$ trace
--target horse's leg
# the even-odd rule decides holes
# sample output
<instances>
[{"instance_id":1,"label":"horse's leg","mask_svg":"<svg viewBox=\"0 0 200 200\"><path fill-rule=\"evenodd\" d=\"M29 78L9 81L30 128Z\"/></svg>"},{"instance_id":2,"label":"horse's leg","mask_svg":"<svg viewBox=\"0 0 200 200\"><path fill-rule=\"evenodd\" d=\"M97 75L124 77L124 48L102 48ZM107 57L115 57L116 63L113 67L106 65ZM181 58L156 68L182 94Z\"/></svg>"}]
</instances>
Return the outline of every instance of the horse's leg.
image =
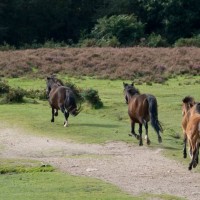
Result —
<instances>
[{"instance_id":1,"label":"horse's leg","mask_svg":"<svg viewBox=\"0 0 200 200\"><path fill-rule=\"evenodd\" d=\"M65 119L64 123L64 127L67 127L68 125L68 120L69 114L65 109L64 105L60 105L62 106L59 106L61 111L64 115Z\"/></svg>"},{"instance_id":2,"label":"horse's leg","mask_svg":"<svg viewBox=\"0 0 200 200\"><path fill-rule=\"evenodd\" d=\"M139 123L139 146L142 146L143 145L142 136L142 125L143 124Z\"/></svg>"},{"instance_id":3,"label":"horse's leg","mask_svg":"<svg viewBox=\"0 0 200 200\"><path fill-rule=\"evenodd\" d=\"M162 143L162 138L159 131L157 131L158 138L158 142L161 143Z\"/></svg>"},{"instance_id":4,"label":"horse's leg","mask_svg":"<svg viewBox=\"0 0 200 200\"><path fill-rule=\"evenodd\" d=\"M183 147L183 158L187 158L187 148L186 150L187 142L187 136L188 135L184 134Z\"/></svg>"},{"instance_id":5,"label":"horse's leg","mask_svg":"<svg viewBox=\"0 0 200 200\"><path fill-rule=\"evenodd\" d=\"M193 168L195 168L197 166L198 162L199 148L199 144L198 141L195 147L195 152L193 164Z\"/></svg>"},{"instance_id":6,"label":"horse's leg","mask_svg":"<svg viewBox=\"0 0 200 200\"><path fill-rule=\"evenodd\" d=\"M54 122L54 108L52 108L52 115L51 122Z\"/></svg>"},{"instance_id":7,"label":"horse's leg","mask_svg":"<svg viewBox=\"0 0 200 200\"><path fill-rule=\"evenodd\" d=\"M57 116L58 116L58 110L56 108L54 111L54 115Z\"/></svg>"},{"instance_id":8,"label":"horse's leg","mask_svg":"<svg viewBox=\"0 0 200 200\"><path fill-rule=\"evenodd\" d=\"M131 136L135 136L138 140L139 138L139 134L138 136L135 132L135 123L132 119L131 121L131 134L128 135Z\"/></svg>"},{"instance_id":9,"label":"horse's leg","mask_svg":"<svg viewBox=\"0 0 200 200\"><path fill-rule=\"evenodd\" d=\"M68 122L69 112L65 111L64 113L65 119L64 127L67 127L68 126Z\"/></svg>"},{"instance_id":10,"label":"horse's leg","mask_svg":"<svg viewBox=\"0 0 200 200\"><path fill-rule=\"evenodd\" d=\"M148 136L148 122L146 121L144 121L144 124L146 132L145 138L147 141L147 145L150 145L151 142Z\"/></svg>"}]
</instances>

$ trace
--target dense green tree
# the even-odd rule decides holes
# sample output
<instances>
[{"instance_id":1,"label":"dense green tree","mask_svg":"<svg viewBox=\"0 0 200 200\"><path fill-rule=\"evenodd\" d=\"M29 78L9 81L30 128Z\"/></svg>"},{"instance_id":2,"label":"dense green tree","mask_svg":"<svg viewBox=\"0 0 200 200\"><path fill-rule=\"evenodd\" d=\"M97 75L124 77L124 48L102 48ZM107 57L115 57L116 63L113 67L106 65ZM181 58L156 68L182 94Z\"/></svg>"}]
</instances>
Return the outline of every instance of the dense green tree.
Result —
<instances>
[{"instance_id":1,"label":"dense green tree","mask_svg":"<svg viewBox=\"0 0 200 200\"><path fill-rule=\"evenodd\" d=\"M112 16L107 18L107 17L100 18L92 31L92 35L95 39L99 40L104 39L104 40L108 40L114 37L116 37L120 44L125 45L129 45L136 44L143 35L144 26L141 22L137 21L136 17L132 15L114 15Z\"/></svg>"},{"instance_id":2,"label":"dense green tree","mask_svg":"<svg viewBox=\"0 0 200 200\"><path fill-rule=\"evenodd\" d=\"M143 28L147 38L153 33L154 38L166 38L168 42L172 44L179 38L191 37L200 33L200 1L198 0L143 0L75 0L0 0L0 44L6 42L12 45L22 46L26 43L30 44L34 42L44 43L45 41L52 40L59 42L63 41L67 43L75 43L89 35L92 29L99 26L99 19L107 19L113 16L133 16L144 25ZM121 24L121 29L112 34L121 42L119 43L128 45L129 42L134 42L131 38L137 31L132 29L131 33L131 28ZM105 22L109 24L109 19ZM138 31L141 30L139 26Z\"/></svg>"}]
</instances>

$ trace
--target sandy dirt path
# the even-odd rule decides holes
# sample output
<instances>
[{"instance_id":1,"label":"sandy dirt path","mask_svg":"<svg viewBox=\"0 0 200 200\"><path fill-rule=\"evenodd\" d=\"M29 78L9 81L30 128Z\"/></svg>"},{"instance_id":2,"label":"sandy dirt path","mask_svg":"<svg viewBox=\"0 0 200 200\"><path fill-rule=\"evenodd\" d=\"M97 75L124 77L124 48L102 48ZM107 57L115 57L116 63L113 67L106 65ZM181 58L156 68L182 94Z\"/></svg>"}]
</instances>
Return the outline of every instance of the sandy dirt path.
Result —
<instances>
[{"instance_id":1,"label":"sandy dirt path","mask_svg":"<svg viewBox=\"0 0 200 200\"><path fill-rule=\"evenodd\" d=\"M151 150L144 146L141 147L119 142L108 143L103 145L85 144L80 144L68 141L55 140L51 138L34 136L23 132L23 130L12 128L0 127L0 146L2 146L0 153L0 157L5 158L35 159L52 165L65 172L75 175L93 177L112 183L130 194L137 195L141 193L164 194L169 194L184 197L189 200L196 200L200 199L200 174L188 171L186 167L177 162L164 157L161 153L161 149Z\"/></svg>"}]
</instances>

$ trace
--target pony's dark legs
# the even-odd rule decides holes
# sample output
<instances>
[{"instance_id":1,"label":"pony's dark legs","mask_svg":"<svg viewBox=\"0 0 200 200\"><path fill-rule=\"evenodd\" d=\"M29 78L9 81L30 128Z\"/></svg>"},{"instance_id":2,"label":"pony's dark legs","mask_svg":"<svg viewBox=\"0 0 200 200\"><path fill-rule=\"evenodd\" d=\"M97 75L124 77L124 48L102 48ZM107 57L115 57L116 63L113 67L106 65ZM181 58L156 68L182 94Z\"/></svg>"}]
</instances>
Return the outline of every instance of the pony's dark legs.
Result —
<instances>
[{"instance_id":1,"label":"pony's dark legs","mask_svg":"<svg viewBox=\"0 0 200 200\"><path fill-rule=\"evenodd\" d=\"M186 147L187 143L187 137L185 133L183 141L183 158L187 158L187 151Z\"/></svg>"},{"instance_id":2,"label":"pony's dark legs","mask_svg":"<svg viewBox=\"0 0 200 200\"><path fill-rule=\"evenodd\" d=\"M68 122L69 112L67 112L63 104L62 106L61 104L60 109L61 111L64 115L65 119L64 123L64 127L67 127L68 126Z\"/></svg>"},{"instance_id":3,"label":"pony's dark legs","mask_svg":"<svg viewBox=\"0 0 200 200\"><path fill-rule=\"evenodd\" d=\"M139 123L139 146L142 146L143 145L142 136L142 125L143 124Z\"/></svg>"},{"instance_id":4,"label":"pony's dark legs","mask_svg":"<svg viewBox=\"0 0 200 200\"><path fill-rule=\"evenodd\" d=\"M51 122L54 122L54 108L52 108L52 115Z\"/></svg>"},{"instance_id":5,"label":"pony's dark legs","mask_svg":"<svg viewBox=\"0 0 200 200\"><path fill-rule=\"evenodd\" d=\"M58 110L56 108L54 111L54 116L58 116Z\"/></svg>"},{"instance_id":6,"label":"pony's dark legs","mask_svg":"<svg viewBox=\"0 0 200 200\"><path fill-rule=\"evenodd\" d=\"M189 165L188 169L191 170L192 170L192 166L194 168L197 166L198 162L199 148L199 144L198 142L195 146L195 148L192 153L192 159Z\"/></svg>"},{"instance_id":7,"label":"pony's dark legs","mask_svg":"<svg viewBox=\"0 0 200 200\"><path fill-rule=\"evenodd\" d=\"M195 156L194 154L193 168L195 168L196 167L198 163L199 149L199 143L197 143L196 145Z\"/></svg>"},{"instance_id":8,"label":"pony's dark legs","mask_svg":"<svg viewBox=\"0 0 200 200\"><path fill-rule=\"evenodd\" d=\"M138 140L139 138L139 134L138 136L135 132L135 123L132 119L131 121L131 134L128 135L131 136L135 136Z\"/></svg>"},{"instance_id":9,"label":"pony's dark legs","mask_svg":"<svg viewBox=\"0 0 200 200\"><path fill-rule=\"evenodd\" d=\"M150 145L151 142L148 136L148 122L144 121L144 124L146 132L145 138L147 141L147 145Z\"/></svg>"}]
</instances>

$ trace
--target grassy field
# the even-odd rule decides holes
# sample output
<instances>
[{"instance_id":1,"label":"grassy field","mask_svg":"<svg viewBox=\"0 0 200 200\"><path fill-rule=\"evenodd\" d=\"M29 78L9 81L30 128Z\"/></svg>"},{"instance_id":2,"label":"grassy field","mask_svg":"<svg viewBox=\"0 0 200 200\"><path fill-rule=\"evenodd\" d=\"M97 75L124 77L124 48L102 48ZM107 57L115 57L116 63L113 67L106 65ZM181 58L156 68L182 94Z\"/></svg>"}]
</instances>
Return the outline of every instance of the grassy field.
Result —
<instances>
[{"instance_id":1,"label":"grassy field","mask_svg":"<svg viewBox=\"0 0 200 200\"><path fill-rule=\"evenodd\" d=\"M85 77L78 79L61 76L62 80L73 82L80 88L92 88L98 90L101 98L104 104L104 108L96 110L90 108L88 104L84 104L82 112L76 117L69 116L69 127L63 128L63 122L64 118L60 112L54 123L50 123L51 115L51 110L47 101L25 99L25 103L17 104L8 104L0 105L0 120L6 123L12 124L14 126L18 126L37 135L47 135L51 137L74 140L78 142L87 143L104 143L108 141L122 141L127 142L133 145L138 145L138 141L128 136L130 129L130 122L127 113L127 106L124 99L123 92L123 81L119 80L102 80ZM188 163L189 159L183 161L182 156L181 104L182 98L188 95L195 97L198 101L200 99L199 86L199 80L200 76L194 76L192 77L179 77L171 79L164 84L148 84L136 85L140 92L154 94L158 101L159 120L162 122L164 130L162 144L158 144L156 134L151 127L149 130L149 136L152 142L150 148L161 148L165 149L164 154L172 158L177 159L184 163ZM38 183L42 187L43 184L48 184L44 187L49 188L44 195L45 199L54 199L54 196L51 196L51 191L60 196L58 199L62 199L66 193L72 197L77 193L76 188L79 190L79 196L84 198L88 191L92 194L91 199L95 199L99 192L103 195L101 199L135 199L122 193L115 188L104 183L94 180L77 177L75 178L67 175L63 175L57 172L41 172L32 174L29 173L25 174L2 175L0 179L0 185L9 185L9 188L1 187L0 191L6 191L0 194L1 199L6 199L4 195L8 194L13 188L13 193L20 198L24 191L24 188L27 187L27 199L31 199L31 193L36 189L39 193L43 191L37 188ZM46 87L45 80L37 79L16 78L14 79L8 79L10 87L21 87L25 89L40 89ZM63 181L59 188L51 189ZM171 198L163 195L162 199L169 199ZM59 181L52 184L51 179ZM17 191L16 185L23 189ZM108 191L105 190L109 187L109 198L107 198ZM75 184L79 181L80 185ZM91 185L95 185L94 189ZM63 185L67 186L65 189Z\"/></svg>"}]
</instances>

